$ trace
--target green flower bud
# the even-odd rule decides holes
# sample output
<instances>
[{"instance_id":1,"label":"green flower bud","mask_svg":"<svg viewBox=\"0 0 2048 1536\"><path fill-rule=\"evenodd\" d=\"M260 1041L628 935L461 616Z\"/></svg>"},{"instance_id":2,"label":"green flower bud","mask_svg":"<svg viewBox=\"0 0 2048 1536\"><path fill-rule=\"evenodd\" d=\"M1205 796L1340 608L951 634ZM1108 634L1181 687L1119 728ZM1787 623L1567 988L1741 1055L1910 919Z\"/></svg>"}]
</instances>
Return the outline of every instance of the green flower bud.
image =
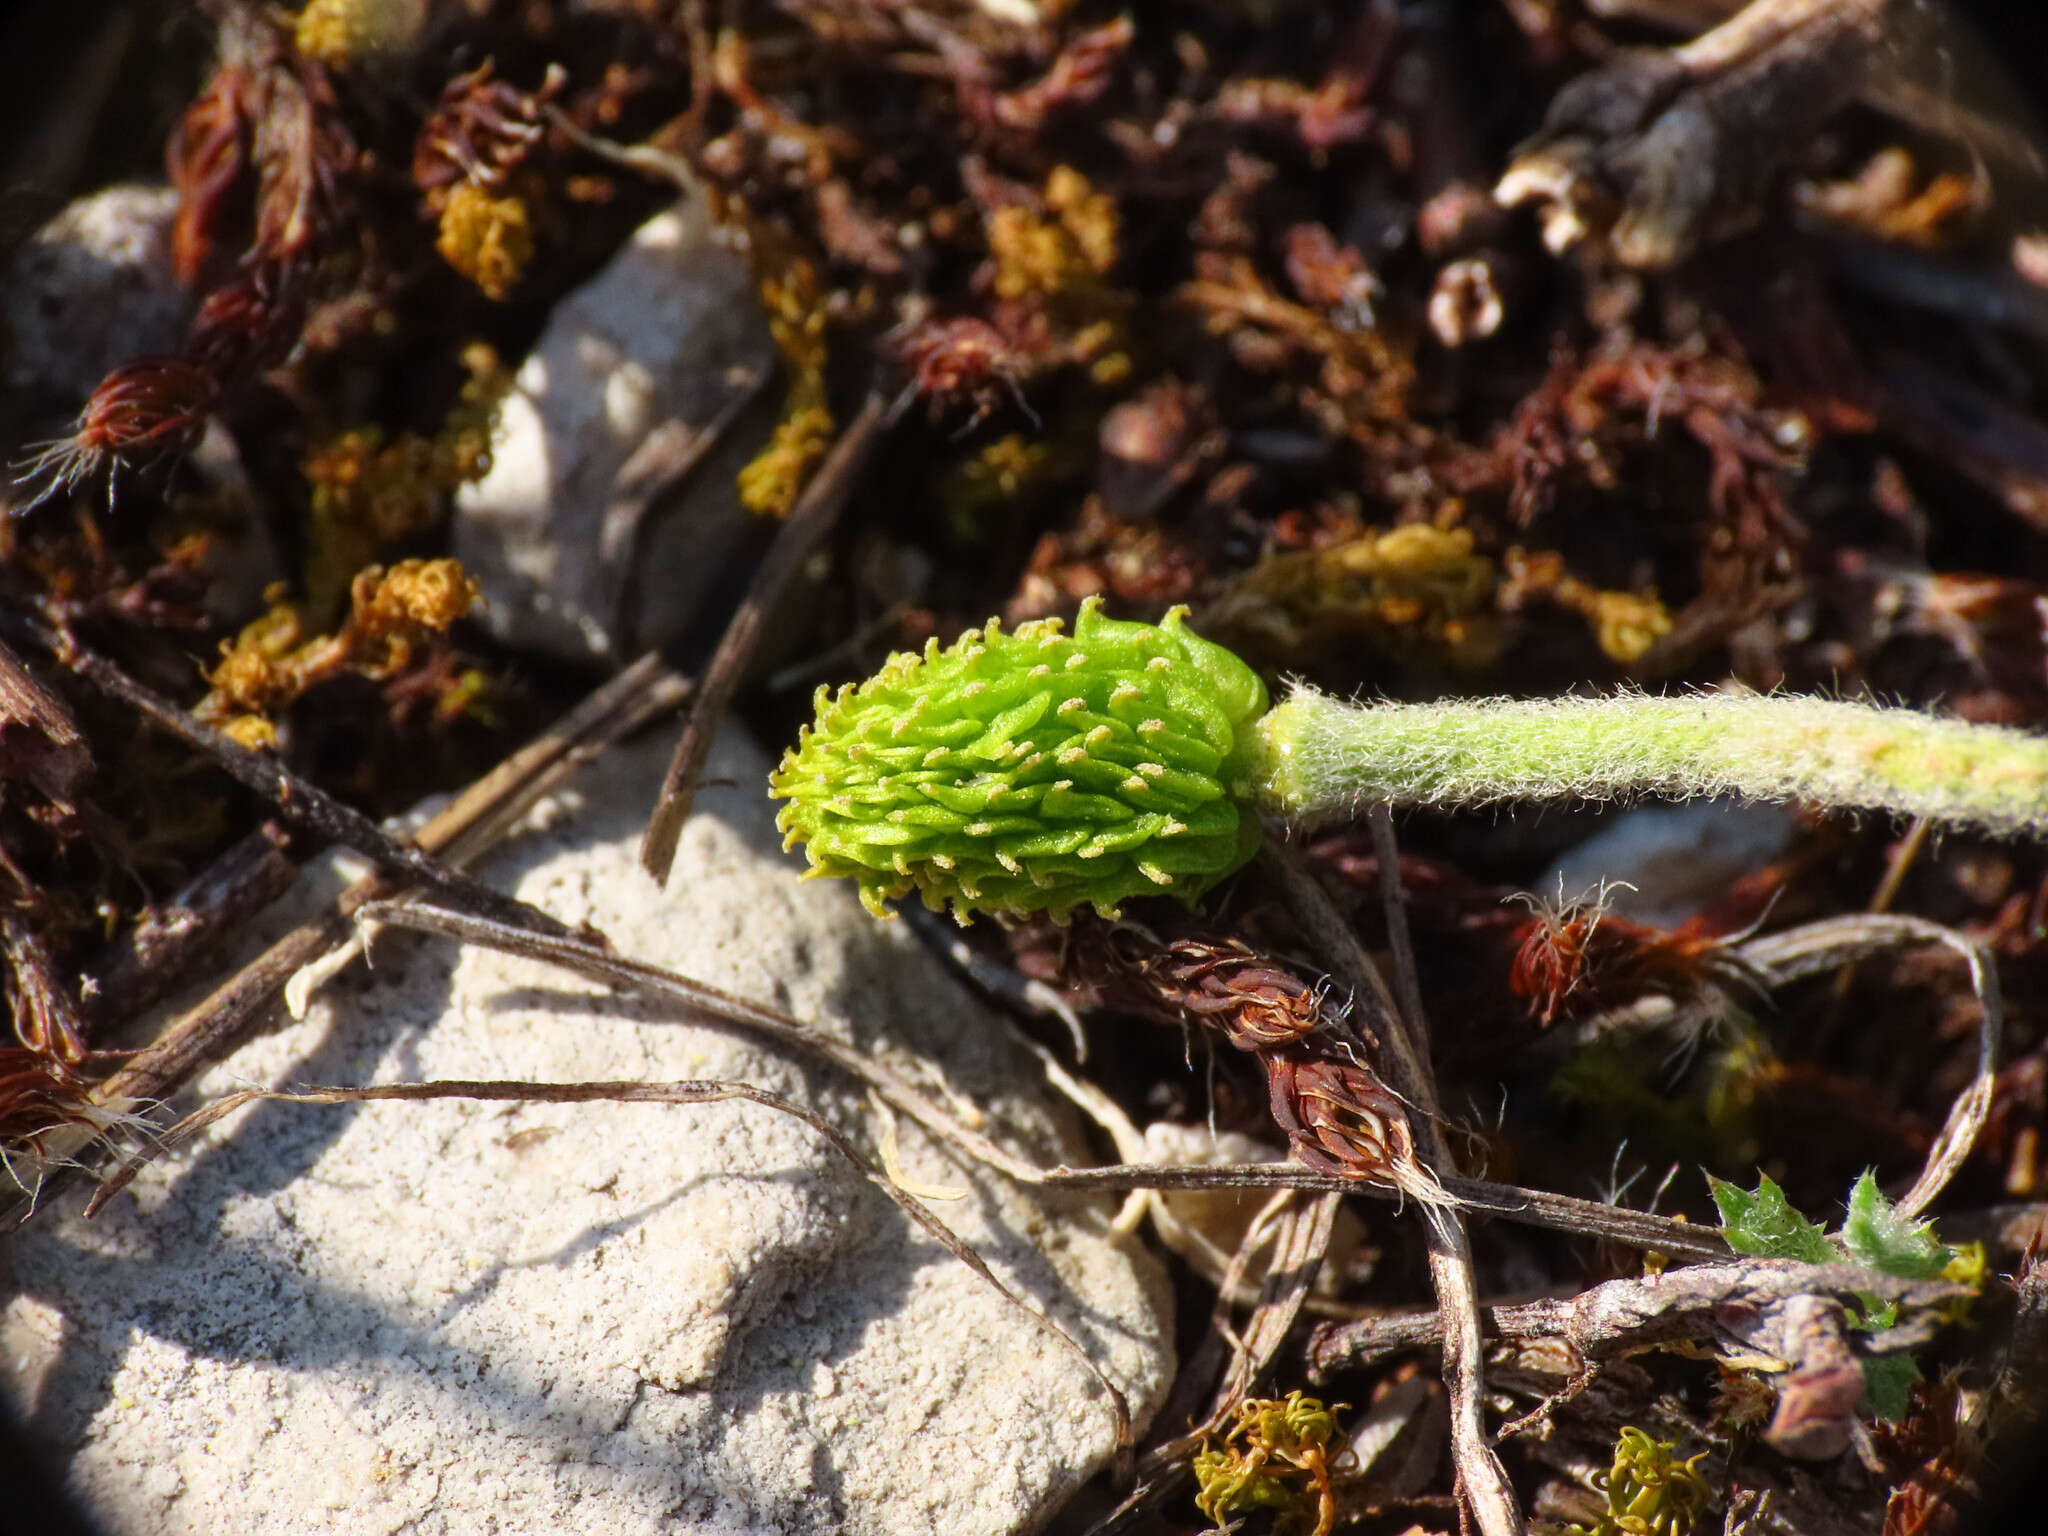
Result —
<instances>
[{"instance_id":1,"label":"green flower bud","mask_svg":"<svg viewBox=\"0 0 2048 1536\"><path fill-rule=\"evenodd\" d=\"M813 874L854 875L869 909L919 888L930 906L1065 916L1084 901L1113 916L1125 896L1169 893L1190 904L1249 859L1260 839L1259 809L1302 828L1379 804L1455 808L1515 800L1705 794L1800 800L1841 809L1877 809L2005 834L2048 837L2048 738L1901 710L1791 696L1727 694L1355 705L1301 687L1270 712L1260 678L1231 652L1187 632L1181 608L1157 626L1105 620L1091 598L1068 639L1056 621L968 632L951 649L896 656L871 681L817 697L818 718L771 779L788 845L806 843Z\"/></svg>"},{"instance_id":2,"label":"green flower bud","mask_svg":"<svg viewBox=\"0 0 2048 1536\"><path fill-rule=\"evenodd\" d=\"M817 717L770 780L787 846L804 843L813 875L851 875L870 911L916 888L934 910L949 902L963 922L970 911L1047 912L1059 921L1084 902L1111 916L1130 895L1170 894L1189 904L1252 857L1261 836L1247 776L1257 757L1250 731L1269 704L1262 680L1232 653L1189 632L1177 608L1158 626L1107 620L1090 598L1068 637L1057 619L1029 623L1006 635L995 621L942 650L933 642L921 657L898 653L868 682L816 695Z\"/></svg>"}]
</instances>

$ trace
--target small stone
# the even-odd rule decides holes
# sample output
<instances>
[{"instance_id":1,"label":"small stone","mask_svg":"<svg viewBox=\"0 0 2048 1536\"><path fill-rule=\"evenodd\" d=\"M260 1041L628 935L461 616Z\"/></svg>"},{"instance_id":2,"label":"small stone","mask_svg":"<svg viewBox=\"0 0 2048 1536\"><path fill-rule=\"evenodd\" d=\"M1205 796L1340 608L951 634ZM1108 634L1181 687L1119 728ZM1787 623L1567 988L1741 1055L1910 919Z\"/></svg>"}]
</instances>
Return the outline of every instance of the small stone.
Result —
<instances>
[{"instance_id":1,"label":"small stone","mask_svg":"<svg viewBox=\"0 0 2048 1536\"><path fill-rule=\"evenodd\" d=\"M452 550L488 599L480 617L507 644L571 661L603 660L675 639L720 592L720 562L735 554L751 518L740 506L734 477L758 445L758 434L727 421L722 438L671 498L645 495L661 465L687 459L692 441L774 373L775 356L745 257L722 240L699 202L690 202L648 220L603 270L557 304L500 411L490 473L457 494Z\"/></svg>"},{"instance_id":2,"label":"small stone","mask_svg":"<svg viewBox=\"0 0 2048 1536\"><path fill-rule=\"evenodd\" d=\"M107 1534L572 1531L588 1536L681 1531L982 1536L1031 1528L1110 1456L1113 1417L1082 1365L922 1232L800 1123L758 1105L523 1105L456 1101L346 1106L259 1105L231 1115L158 1164L90 1225L61 1202L8 1239L14 1300L0 1321L0 1387L49 1443L76 1447L70 1486ZM775 845L759 752L728 737L714 752L700 799L666 894L637 868L638 833L668 755L661 739L610 754L578 784L581 809L504 850L481 872L571 924L594 922L621 951L786 1010L884 1060L908 1047L939 1063L949 1087L988 1113L987 1132L1040 1163L1091 1161L1076 1123L1003 1029L900 926L874 923L840 884L804 881ZM303 1020L246 1047L199 1084L200 1102L254 1084L467 1078L741 1080L808 1102L876 1156L883 1126L865 1091L828 1071L542 966L383 931L370 969L329 984ZM1173 1371L1170 1299L1157 1264L1111 1231L1112 1200L1042 1196L944 1156L913 1124L897 1123L898 1159L908 1181L967 1192L933 1208L1009 1282L1068 1328L1127 1393L1142 1426Z\"/></svg>"},{"instance_id":3,"label":"small stone","mask_svg":"<svg viewBox=\"0 0 2048 1536\"><path fill-rule=\"evenodd\" d=\"M5 331L4 376L7 389L24 397L23 406L37 418L71 416L110 369L144 354L175 350L192 302L175 279L170 252L170 230L177 211L177 193L165 186L119 184L73 201L20 248L7 268L0 312Z\"/></svg>"},{"instance_id":4,"label":"small stone","mask_svg":"<svg viewBox=\"0 0 2048 1536\"><path fill-rule=\"evenodd\" d=\"M1799 829L1795 815L1783 807L1760 802L1708 799L1676 805L1640 806L1606 817L1598 832L1560 856L1538 880L1533 891L1544 900L1589 898L1606 883L1608 909L1623 918L1656 927L1673 928L1720 898L1735 880L1786 853Z\"/></svg>"}]
</instances>

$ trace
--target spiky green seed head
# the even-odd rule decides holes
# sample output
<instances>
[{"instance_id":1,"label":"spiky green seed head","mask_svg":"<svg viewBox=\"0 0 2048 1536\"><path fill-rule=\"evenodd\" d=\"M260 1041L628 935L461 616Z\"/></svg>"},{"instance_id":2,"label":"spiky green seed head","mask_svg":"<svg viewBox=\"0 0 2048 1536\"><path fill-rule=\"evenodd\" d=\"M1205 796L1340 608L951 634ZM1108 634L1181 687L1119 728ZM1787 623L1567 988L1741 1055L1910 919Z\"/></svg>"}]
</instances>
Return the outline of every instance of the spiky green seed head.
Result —
<instances>
[{"instance_id":1,"label":"spiky green seed head","mask_svg":"<svg viewBox=\"0 0 2048 1536\"><path fill-rule=\"evenodd\" d=\"M804 844L814 875L852 875L869 910L916 889L934 910L949 903L962 922L970 912L1048 913L1061 922L1083 902L1112 917L1128 896L1167 894L1190 904L1251 857L1261 836L1247 777L1255 760L1251 730L1269 704L1262 680L1234 654L1186 630L1184 609L1175 609L1158 625L1112 621L1092 598L1083 604L1070 637L1058 620L1036 621L1005 635L996 621L942 649L933 641L921 656L897 653L871 680L816 697L817 718L770 779L787 847Z\"/></svg>"}]
</instances>

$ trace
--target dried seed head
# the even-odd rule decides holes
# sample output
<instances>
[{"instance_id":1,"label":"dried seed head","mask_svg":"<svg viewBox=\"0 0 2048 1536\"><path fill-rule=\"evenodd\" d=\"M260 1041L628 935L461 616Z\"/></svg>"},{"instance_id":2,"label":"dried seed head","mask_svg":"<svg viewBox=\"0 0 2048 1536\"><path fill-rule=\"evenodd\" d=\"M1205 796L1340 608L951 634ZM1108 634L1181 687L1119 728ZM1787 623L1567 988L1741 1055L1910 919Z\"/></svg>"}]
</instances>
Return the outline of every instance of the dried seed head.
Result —
<instances>
[{"instance_id":1,"label":"dried seed head","mask_svg":"<svg viewBox=\"0 0 2048 1536\"><path fill-rule=\"evenodd\" d=\"M143 466L181 457L197 443L219 391L216 379L201 365L178 356L153 356L135 360L110 372L92 393L68 437L35 445L35 455L14 466L16 483L28 490L30 505L52 494L67 492L99 474L119 466Z\"/></svg>"},{"instance_id":2,"label":"dried seed head","mask_svg":"<svg viewBox=\"0 0 2048 1536\"><path fill-rule=\"evenodd\" d=\"M552 67L536 92L523 92L508 82L494 78L494 65L488 59L476 69L449 80L415 138L413 164L414 183L427 195L429 207L439 213L451 187L464 182L495 192L505 188L512 175L538 147L545 136L544 111L567 83L566 71Z\"/></svg>"},{"instance_id":3,"label":"dried seed head","mask_svg":"<svg viewBox=\"0 0 2048 1536\"><path fill-rule=\"evenodd\" d=\"M1240 1051L1255 1052L1295 1043L1315 1033L1321 1023L1314 988L1236 940L1208 942L1198 938L1176 938L1158 950L1135 956L1131 967L1157 1000L1194 1017L1214 1021Z\"/></svg>"},{"instance_id":4,"label":"dried seed head","mask_svg":"<svg viewBox=\"0 0 2048 1536\"><path fill-rule=\"evenodd\" d=\"M1368 1067L1298 1048L1262 1053L1269 1080L1270 1104L1275 1120L1287 1134L1297 1160L1320 1172L1368 1179L1391 1186L1428 1204L1445 1204L1449 1197L1416 1155L1404 1104Z\"/></svg>"},{"instance_id":5,"label":"dried seed head","mask_svg":"<svg viewBox=\"0 0 2048 1536\"><path fill-rule=\"evenodd\" d=\"M870 910L917 888L934 909L949 901L963 921L970 911L1047 912L1059 921L1084 902L1110 915L1130 895L1169 894L1189 904L1251 857L1260 837L1256 816L1241 803L1252 726L1267 708L1267 690L1254 672L1229 652L1188 632L1178 608L1158 626L1106 620L1093 598L1083 605L1071 638L1049 619L1005 635L995 623L918 657L898 654L869 682L817 697L818 717L771 778L771 793L790 802L777 819L790 844L804 843L815 874L853 875Z\"/></svg>"},{"instance_id":6,"label":"dried seed head","mask_svg":"<svg viewBox=\"0 0 2048 1536\"><path fill-rule=\"evenodd\" d=\"M1616 916L1607 910L1609 891L1604 886L1589 899L1559 905L1526 897L1532 916L1517 929L1518 944L1508 982L1514 995L1527 1001L1530 1017L1545 1029L1561 1018L1581 1018L1648 992L1686 998L1710 986L1756 988L1760 983L1717 937L1694 932L1691 924L1670 933Z\"/></svg>"}]
</instances>

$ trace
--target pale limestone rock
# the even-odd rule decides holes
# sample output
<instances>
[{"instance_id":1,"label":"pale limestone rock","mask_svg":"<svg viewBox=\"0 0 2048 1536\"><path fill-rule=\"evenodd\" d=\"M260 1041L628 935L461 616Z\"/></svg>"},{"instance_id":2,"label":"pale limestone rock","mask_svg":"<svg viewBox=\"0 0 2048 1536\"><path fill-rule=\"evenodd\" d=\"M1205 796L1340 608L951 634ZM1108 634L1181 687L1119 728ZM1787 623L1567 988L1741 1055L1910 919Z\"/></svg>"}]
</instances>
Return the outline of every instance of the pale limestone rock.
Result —
<instances>
[{"instance_id":1,"label":"pale limestone rock","mask_svg":"<svg viewBox=\"0 0 2048 1536\"><path fill-rule=\"evenodd\" d=\"M26 408L42 416L74 413L107 371L140 355L176 349L192 302L174 278L170 254L170 232L177 208L176 192L165 186L118 184L74 200L24 243L10 261L0 293L0 376L8 389L29 397Z\"/></svg>"},{"instance_id":2,"label":"pale limestone rock","mask_svg":"<svg viewBox=\"0 0 2048 1536\"><path fill-rule=\"evenodd\" d=\"M481 619L509 644L574 661L601 659L671 639L692 620L751 519L738 504L734 475L758 445L757 436L731 423L671 506L636 500L629 463L657 429L677 441L712 427L735 399L757 389L776 363L745 256L723 240L696 198L645 223L604 268L555 306L500 412L490 473L457 493L452 549L489 600Z\"/></svg>"},{"instance_id":3,"label":"pale limestone rock","mask_svg":"<svg viewBox=\"0 0 2048 1536\"><path fill-rule=\"evenodd\" d=\"M71 1483L112 1536L153 1533L814 1532L983 1535L1025 1529L1106 1460L1113 1421L1084 1368L865 1185L802 1125L757 1106L431 1104L260 1106L235 1114L147 1173L94 1224L53 1209L7 1240L0 1380L34 1427L75 1452ZM502 853L484 872L569 922L595 922L621 950L790 1010L884 1055L906 1045L941 1062L951 1088L989 1111L991 1131L1039 1160L1089 1160L1068 1113L1051 1107L1031 1061L898 925L875 924L838 883L801 882L770 828L759 753L722 743L700 800L666 896L635 865L638 831L666 755L661 741L613 754L582 782L583 810ZM248 1047L199 1085L208 1100L242 1085L469 1077L540 1080L738 1078L806 1099L872 1146L877 1112L842 1080L710 1027L671 1022L558 971L388 933L374 945L375 971L330 985L304 1021ZM1169 1300L1156 1264L1109 1232L1113 1201L1030 1197L996 1177L956 1165L905 1124L900 1155L911 1178L967 1192L935 1207L952 1228L1081 1338L1146 1416L1172 1370Z\"/></svg>"}]
</instances>

